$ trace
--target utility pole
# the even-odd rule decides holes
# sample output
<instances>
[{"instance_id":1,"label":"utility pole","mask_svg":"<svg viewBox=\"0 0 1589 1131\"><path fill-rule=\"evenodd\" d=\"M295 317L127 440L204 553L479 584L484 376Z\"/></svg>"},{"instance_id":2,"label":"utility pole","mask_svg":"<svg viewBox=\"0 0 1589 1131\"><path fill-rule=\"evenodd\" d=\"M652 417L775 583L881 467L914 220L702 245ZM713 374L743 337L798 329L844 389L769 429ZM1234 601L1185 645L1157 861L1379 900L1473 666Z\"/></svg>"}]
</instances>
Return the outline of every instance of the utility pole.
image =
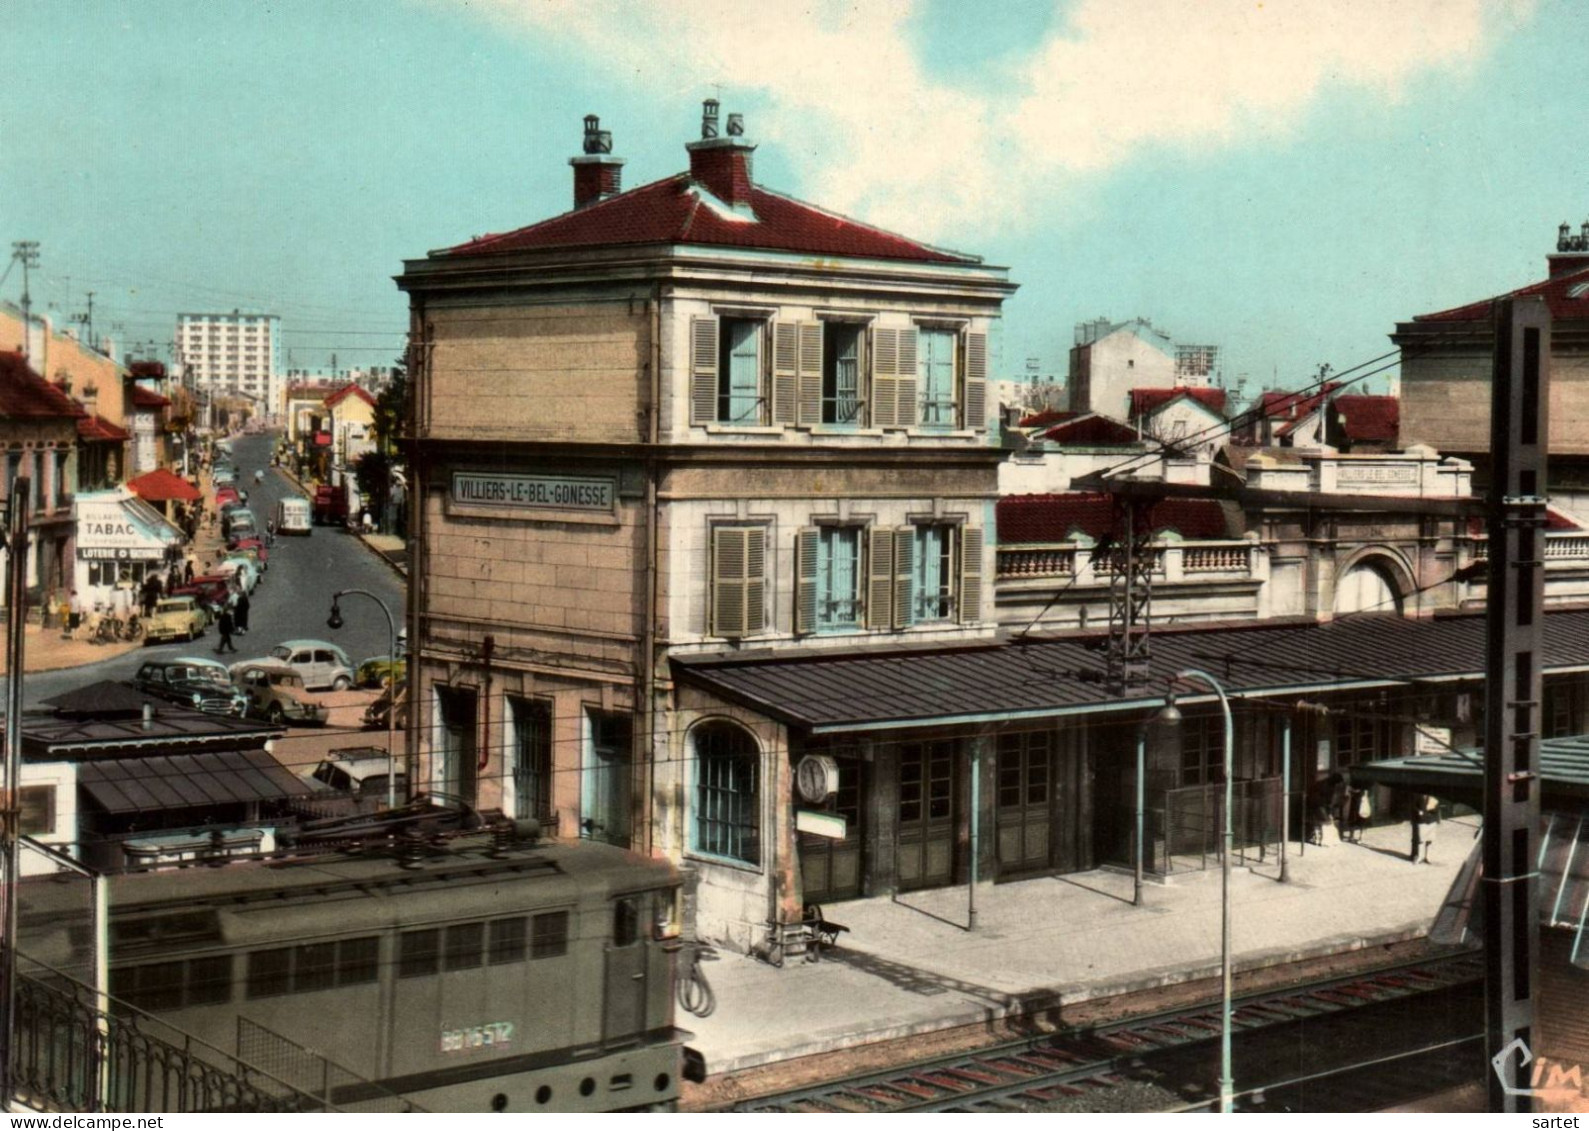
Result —
<instances>
[{"instance_id":1,"label":"utility pole","mask_svg":"<svg viewBox=\"0 0 1589 1131\"><path fill-rule=\"evenodd\" d=\"M1538 981L1538 931L1539 897L1536 856L1540 817L1539 745L1544 647L1543 589L1551 322L1548 308L1538 297L1496 301L1491 408L1491 483L1487 498L1489 561L1486 682L1484 815L1482 833L1486 1039L1495 1072L1487 1074L1491 1112L1526 1113L1533 1109L1522 1067L1510 1053L1515 1041L1528 1045L1534 1020L1533 997ZM1509 1087L1501 1076L1510 1070L1516 1076Z\"/></svg>"},{"instance_id":2,"label":"utility pole","mask_svg":"<svg viewBox=\"0 0 1589 1131\"><path fill-rule=\"evenodd\" d=\"M31 298L29 280L30 269L37 266L39 255L39 245L37 241L24 240L13 242L13 260L21 262L23 270L23 289L21 299L24 329L22 352L25 359L31 360L30 340L31 336Z\"/></svg>"},{"instance_id":3,"label":"utility pole","mask_svg":"<svg viewBox=\"0 0 1589 1131\"><path fill-rule=\"evenodd\" d=\"M13 483L7 503L8 516L6 548L9 573L6 634L7 688L3 790L0 794L0 845L3 849L4 876L0 886L0 933L3 949L0 955L0 1103L9 1111L14 1091L16 945L20 823L20 754L26 606L30 478L18 477Z\"/></svg>"}]
</instances>

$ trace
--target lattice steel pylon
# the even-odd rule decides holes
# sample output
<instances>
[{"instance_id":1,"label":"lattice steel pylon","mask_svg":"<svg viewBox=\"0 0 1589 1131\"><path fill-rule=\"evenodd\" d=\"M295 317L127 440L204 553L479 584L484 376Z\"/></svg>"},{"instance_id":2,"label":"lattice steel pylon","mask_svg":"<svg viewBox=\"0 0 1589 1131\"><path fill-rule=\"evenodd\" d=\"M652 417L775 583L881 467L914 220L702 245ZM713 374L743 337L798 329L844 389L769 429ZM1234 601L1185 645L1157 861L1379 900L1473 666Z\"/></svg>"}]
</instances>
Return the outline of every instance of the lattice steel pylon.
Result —
<instances>
[{"instance_id":1,"label":"lattice steel pylon","mask_svg":"<svg viewBox=\"0 0 1589 1131\"><path fill-rule=\"evenodd\" d=\"M1114 534L1108 555L1109 585L1109 633L1106 651L1106 685L1116 695L1145 686L1150 677L1150 648L1152 585L1155 559L1147 517L1152 505L1118 497L1115 502Z\"/></svg>"}]
</instances>

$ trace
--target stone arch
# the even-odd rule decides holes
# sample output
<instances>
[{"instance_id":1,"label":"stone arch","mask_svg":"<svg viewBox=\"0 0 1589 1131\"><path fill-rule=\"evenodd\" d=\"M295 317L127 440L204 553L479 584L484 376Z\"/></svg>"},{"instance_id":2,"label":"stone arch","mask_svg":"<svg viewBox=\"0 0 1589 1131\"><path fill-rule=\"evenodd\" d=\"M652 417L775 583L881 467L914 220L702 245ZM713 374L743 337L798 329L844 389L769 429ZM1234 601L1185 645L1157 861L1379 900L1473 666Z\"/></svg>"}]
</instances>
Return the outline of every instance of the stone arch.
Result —
<instances>
[{"instance_id":1,"label":"stone arch","mask_svg":"<svg viewBox=\"0 0 1589 1131\"><path fill-rule=\"evenodd\" d=\"M1363 612L1380 612L1404 615L1407 598L1415 592L1416 584L1412 570L1401 555L1389 547L1371 546L1356 551L1342 563L1336 576L1332 600L1332 610L1336 615Z\"/></svg>"}]
</instances>

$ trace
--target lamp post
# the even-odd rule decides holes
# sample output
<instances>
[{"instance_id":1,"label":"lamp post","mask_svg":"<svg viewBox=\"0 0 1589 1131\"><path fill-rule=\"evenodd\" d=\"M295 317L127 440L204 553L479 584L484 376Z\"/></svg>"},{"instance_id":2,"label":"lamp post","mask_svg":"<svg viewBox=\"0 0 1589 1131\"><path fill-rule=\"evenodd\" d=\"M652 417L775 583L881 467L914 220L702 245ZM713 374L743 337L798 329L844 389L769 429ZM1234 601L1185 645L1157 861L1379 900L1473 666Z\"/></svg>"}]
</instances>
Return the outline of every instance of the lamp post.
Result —
<instances>
[{"instance_id":1,"label":"lamp post","mask_svg":"<svg viewBox=\"0 0 1589 1131\"><path fill-rule=\"evenodd\" d=\"M344 623L339 606L340 597L348 595L360 595L368 598L378 605L388 621L389 639L387 686L389 700L387 712L388 780L387 784L388 800L388 809L394 809L396 804L395 773L395 732L397 684L396 669L396 635L395 622L384 601L371 592L361 589L343 589L333 594L333 601L326 625L333 630L340 629Z\"/></svg>"},{"instance_id":2,"label":"lamp post","mask_svg":"<svg viewBox=\"0 0 1589 1131\"><path fill-rule=\"evenodd\" d=\"M1224 733L1223 753L1224 799L1221 901L1222 905L1221 928L1221 1052L1220 1111L1229 1114L1233 1109L1233 1082L1231 1040L1232 1030L1232 980L1230 883L1233 842L1232 810L1233 806L1233 722L1228 699L1222 685L1212 676L1196 668L1177 672L1177 679L1202 681L1218 696L1223 717ZM1160 720L1172 724L1180 722L1181 715L1171 701L1160 713Z\"/></svg>"}]
</instances>

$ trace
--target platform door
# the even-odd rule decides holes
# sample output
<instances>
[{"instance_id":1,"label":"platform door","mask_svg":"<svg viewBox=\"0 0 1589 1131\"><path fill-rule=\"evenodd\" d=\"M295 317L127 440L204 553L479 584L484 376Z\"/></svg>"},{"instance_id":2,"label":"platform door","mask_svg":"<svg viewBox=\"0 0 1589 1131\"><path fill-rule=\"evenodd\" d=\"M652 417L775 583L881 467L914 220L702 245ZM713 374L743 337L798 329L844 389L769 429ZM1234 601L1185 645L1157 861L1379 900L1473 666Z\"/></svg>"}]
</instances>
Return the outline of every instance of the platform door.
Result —
<instances>
[{"instance_id":1,"label":"platform door","mask_svg":"<svg viewBox=\"0 0 1589 1131\"><path fill-rule=\"evenodd\" d=\"M998 738L996 776L997 805L996 817L999 878L1006 878L1049 869L1051 861L1054 761L1053 737L1049 732L1004 733Z\"/></svg>"},{"instance_id":2,"label":"platform door","mask_svg":"<svg viewBox=\"0 0 1589 1131\"><path fill-rule=\"evenodd\" d=\"M643 942L642 901L640 896L623 896L612 901L610 932L605 953L605 996L603 1020L603 1037L606 1048L634 1041L644 1029L645 1007L647 992L647 949Z\"/></svg>"},{"instance_id":3,"label":"platform door","mask_svg":"<svg viewBox=\"0 0 1589 1131\"><path fill-rule=\"evenodd\" d=\"M839 762L839 788L821 809L845 817L847 834L842 838L831 838L809 833L800 833L797 840L801 867L803 902L819 904L860 897L863 893L863 811L861 803L865 765L857 759L840 757Z\"/></svg>"},{"instance_id":4,"label":"platform door","mask_svg":"<svg viewBox=\"0 0 1589 1131\"><path fill-rule=\"evenodd\" d=\"M897 864L898 888L902 890L947 885L953 881L956 831L955 822L955 801L959 785L958 749L954 740L903 744L900 751L899 768L898 849Z\"/></svg>"}]
</instances>

